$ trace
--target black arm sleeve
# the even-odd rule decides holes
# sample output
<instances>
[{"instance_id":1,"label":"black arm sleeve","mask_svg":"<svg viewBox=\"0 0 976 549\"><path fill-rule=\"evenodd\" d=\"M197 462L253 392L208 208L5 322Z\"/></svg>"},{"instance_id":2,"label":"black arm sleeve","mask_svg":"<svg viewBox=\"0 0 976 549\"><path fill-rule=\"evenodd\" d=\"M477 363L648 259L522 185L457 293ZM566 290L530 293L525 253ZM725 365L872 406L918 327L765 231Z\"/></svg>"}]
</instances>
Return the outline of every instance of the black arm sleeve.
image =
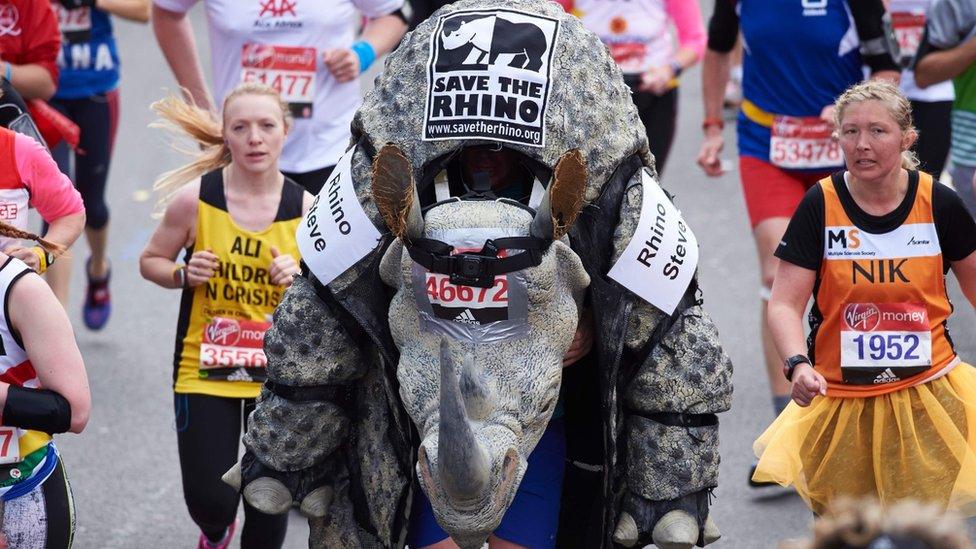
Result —
<instances>
[{"instance_id":1,"label":"black arm sleeve","mask_svg":"<svg viewBox=\"0 0 976 549\"><path fill-rule=\"evenodd\" d=\"M731 51L735 45L739 31L739 18L735 11L735 0L716 0L714 11L710 19L708 27L708 48L716 52L727 53Z\"/></svg>"},{"instance_id":2,"label":"black arm sleeve","mask_svg":"<svg viewBox=\"0 0 976 549\"><path fill-rule=\"evenodd\" d=\"M943 257L949 261L958 261L966 258L976 250L976 223L955 191L943 185L936 183L933 187L933 215Z\"/></svg>"},{"instance_id":3,"label":"black arm sleeve","mask_svg":"<svg viewBox=\"0 0 976 549\"><path fill-rule=\"evenodd\" d=\"M892 46L893 40L889 40L883 20L885 10L882 0L848 0L848 5L855 22L856 29L861 43L862 55L862 61L870 68L872 73L885 70L899 71L901 70L894 56L896 52L892 52Z\"/></svg>"},{"instance_id":4,"label":"black arm sleeve","mask_svg":"<svg viewBox=\"0 0 976 549\"><path fill-rule=\"evenodd\" d=\"M3 425L40 431L50 434L61 433L68 431L71 425L71 405L61 394L50 390L28 388L10 385L2 414Z\"/></svg>"},{"instance_id":5,"label":"black arm sleeve","mask_svg":"<svg viewBox=\"0 0 976 549\"><path fill-rule=\"evenodd\" d=\"M810 270L819 270L823 258L824 218L824 197L820 185L815 185L808 190L795 212L782 239L775 252L775 256L782 260Z\"/></svg>"}]
</instances>

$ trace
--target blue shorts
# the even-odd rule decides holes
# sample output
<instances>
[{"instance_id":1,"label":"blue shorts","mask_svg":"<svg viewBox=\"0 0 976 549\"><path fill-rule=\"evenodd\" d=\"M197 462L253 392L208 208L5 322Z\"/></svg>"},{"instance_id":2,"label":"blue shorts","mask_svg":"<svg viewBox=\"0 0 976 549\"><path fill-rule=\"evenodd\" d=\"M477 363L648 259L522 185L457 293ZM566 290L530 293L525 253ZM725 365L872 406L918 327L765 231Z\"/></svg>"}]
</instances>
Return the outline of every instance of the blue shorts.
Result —
<instances>
[{"instance_id":1,"label":"blue shorts","mask_svg":"<svg viewBox=\"0 0 976 549\"><path fill-rule=\"evenodd\" d=\"M504 540L533 549L550 549L555 547L566 452L563 418L556 418L551 420L539 442L528 458L528 466L511 505L504 516L494 535ZM441 541L449 537L436 521L428 498L419 486L414 491L414 495L407 542L411 549L419 549Z\"/></svg>"}]
</instances>

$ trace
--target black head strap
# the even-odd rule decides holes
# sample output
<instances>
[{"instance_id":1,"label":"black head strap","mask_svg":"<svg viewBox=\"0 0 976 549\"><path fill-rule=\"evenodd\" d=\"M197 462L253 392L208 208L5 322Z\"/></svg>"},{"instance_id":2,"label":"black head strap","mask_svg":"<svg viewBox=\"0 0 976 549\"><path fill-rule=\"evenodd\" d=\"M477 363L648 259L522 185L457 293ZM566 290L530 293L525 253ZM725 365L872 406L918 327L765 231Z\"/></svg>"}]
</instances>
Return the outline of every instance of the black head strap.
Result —
<instances>
[{"instance_id":1,"label":"black head strap","mask_svg":"<svg viewBox=\"0 0 976 549\"><path fill-rule=\"evenodd\" d=\"M412 259L431 272L449 275L452 284L476 287L489 288L494 284L495 276L509 273L539 265L543 255L553 241L531 236L520 236L487 240L482 250L451 255L454 247L438 240L422 238L411 239L407 249ZM507 257L499 258L497 253L504 249L515 249L524 251Z\"/></svg>"}]
</instances>

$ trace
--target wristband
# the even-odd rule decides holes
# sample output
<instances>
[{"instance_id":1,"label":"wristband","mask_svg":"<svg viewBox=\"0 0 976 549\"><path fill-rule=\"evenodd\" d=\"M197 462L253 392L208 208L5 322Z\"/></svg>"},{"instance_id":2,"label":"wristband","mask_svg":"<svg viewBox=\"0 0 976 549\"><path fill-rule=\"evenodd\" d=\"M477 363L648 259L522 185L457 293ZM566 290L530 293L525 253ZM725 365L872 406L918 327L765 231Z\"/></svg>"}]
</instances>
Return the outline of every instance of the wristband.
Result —
<instances>
[{"instance_id":1,"label":"wristband","mask_svg":"<svg viewBox=\"0 0 976 549\"><path fill-rule=\"evenodd\" d=\"M37 270L37 274L43 274L50 266L54 261L54 255L43 248L39 246L34 246L29 249L38 257L39 264Z\"/></svg>"},{"instance_id":2,"label":"wristband","mask_svg":"<svg viewBox=\"0 0 976 549\"><path fill-rule=\"evenodd\" d=\"M40 431L50 434L61 433L68 431L71 425L71 405L60 393L45 389L36 389L9 385L6 400L2 411L3 425Z\"/></svg>"},{"instance_id":3,"label":"wristband","mask_svg":"<svg viewBox=\"0 0 976 549\"><path fill-rule=\"evenodd\" d=\"M186 265L176 265L173 272L173 279L176 284L178 288L182 288L184 289L188 288L188 282L186 274Z\"/></svg>"},{"instance_id":4,"label":"wristband","mask_svg":"<svg viewBox=\"0 0 976 549\"><path fill-rule=\"evenodd\" d=\"M12 75L12 69L11 64L10 62L6 62L5 73L5 79L9 82L11 81Z\"/></svg>"},{"instance_id":5,"label":"wristband","mask_svg":"<svg viewBox=\"0 0 976 549\"><path fill-rule=\"evenodd\" d=\"M671 60L668 66L672 71L674 78L678 78L682 73L684 69L683 65L677 60Z\"/></svg>"},{"instance_id":6,"label":"wristband","mask_svg":"<svg viewBox=\"0 0 976 549\"><path fill-rule=\"evenodd\" d=\"M376 58L376 53L371 44L363 40L360 40L352 44L350 48L358 57L360 62L360 73L365 73L375 60Z\"/></svg>"},{"instance_id":7,"label":"wristband","mask_svg":"<svg viewBox=\"0 0 976 549\"><path fill-rule=\"evenodd\" d=\"M720 130L724 130L724 121L720 118L705 118L702 124L703 131L711 127L716 127Z\"/></svg>"}]
</instances>

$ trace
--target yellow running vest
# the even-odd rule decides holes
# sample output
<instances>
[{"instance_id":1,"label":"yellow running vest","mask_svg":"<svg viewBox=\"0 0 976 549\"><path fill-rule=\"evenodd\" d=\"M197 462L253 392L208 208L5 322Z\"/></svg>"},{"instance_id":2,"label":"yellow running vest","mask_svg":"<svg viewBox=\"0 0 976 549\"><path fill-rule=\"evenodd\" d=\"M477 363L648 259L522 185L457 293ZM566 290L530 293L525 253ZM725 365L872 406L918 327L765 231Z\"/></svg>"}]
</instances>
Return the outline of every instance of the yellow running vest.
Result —
<instances>
[{"instance_id":1,"label":"yellow running vest","mask_svg":"<svg viewBox=\"0 0 976 549\"><path fill-rule=\"evenodd\" d=\"M277 248L279 252L300 260L295 234L302 217L303 188L286 178L276 217L268 227L258 232L247 231L236 225L227 209L222 172L217 170L202 176L199 196L196 241L185 253L186 262L196 250L210 250L219 258L220 264L216 273L206 284L183 290L176 338L174 384L175 392L238 398L256 398L265 377L266 359L263 350L263 336L271 322L272 313L281 299L285 288L271 283L268 270L272 261L271 247Z\"/></svg>"}]
</instances>

